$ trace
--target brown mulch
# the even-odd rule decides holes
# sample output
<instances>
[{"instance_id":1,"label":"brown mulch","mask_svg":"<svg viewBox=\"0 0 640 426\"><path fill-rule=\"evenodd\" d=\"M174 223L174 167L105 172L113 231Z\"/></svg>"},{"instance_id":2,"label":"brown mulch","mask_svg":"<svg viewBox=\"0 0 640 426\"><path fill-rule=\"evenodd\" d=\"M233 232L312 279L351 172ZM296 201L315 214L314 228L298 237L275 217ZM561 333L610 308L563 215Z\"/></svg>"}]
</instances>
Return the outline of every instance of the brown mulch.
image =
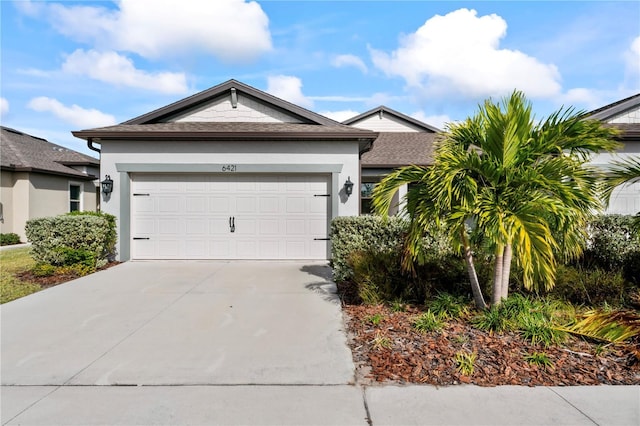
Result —
<instances>
[{"instance_id":1,"label":"brown mulch","mask_svg":"<svg viewBox=\"0 0 640 426\"><path fill-rule=\"evenodd\" d=\"M386 306L345 305L343 309L351 347L358 372L359 380L369 383L381 382L447 385L470 383L482 386L510 385L547 386L611 384L615 385L640 385L640 363L635 356L623 348L609 346L598 351L598 344L571 336L561 347L546 347L534 345L522 338L516 332L490 333L479 330L461 320L451 321L439 332L421 333L412 326L413 319L422 312L411 306L404 312L393 312ZM477 353L474 373L468 377L461 374L456 369L455 354L462 351ZM523 357L534 352L545 353L553 363L553 367L545 367L529 364ZM371 317L378 314L383 318L376 326L372 324ZM379 344L382 339L389 344L388 349Z\"/></svg>"},{"instance_id":2,"label":"brown mulch","mask_svg":"<svg viewBox=\"0 0 640 426\"><path fill-rule=\"evenodd\" d=\"M56 274L49 276L36 276L29 270L17 274L15 274L21 281L34 283L39 285L43 288L51 287L76 279L82 276L75 274ZM118 261L108 263L102 267L97 269L98 271L107 269L122 263Z\"/></svg>"}]
</instances>

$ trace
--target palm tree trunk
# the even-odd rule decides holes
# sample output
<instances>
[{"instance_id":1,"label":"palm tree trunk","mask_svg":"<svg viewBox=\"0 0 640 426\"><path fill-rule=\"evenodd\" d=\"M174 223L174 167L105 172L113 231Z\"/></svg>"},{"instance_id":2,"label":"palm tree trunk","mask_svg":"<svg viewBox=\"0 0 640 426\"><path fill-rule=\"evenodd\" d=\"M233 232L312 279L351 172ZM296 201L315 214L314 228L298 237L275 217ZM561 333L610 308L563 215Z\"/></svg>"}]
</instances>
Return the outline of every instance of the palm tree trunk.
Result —
<instances>
[{"instance_id":1,"label":"palm tree trunk","mask_svg":"<svg viewBox=\"0 0 640 426\"><path fill-rule=\"evenodd\" d=\"M492 306L497 306L500 304L502 297L502 290L503 268L503 262L505 247L499 244L496 250L494 271L493 284L493 289L491 303Z\"/></svg>"},{"instance_id":2,"label":"palm tree trunk","mask_svg":"<svg viewBox=\"0 0 640 426\"><path fill-rule=\"evenodd\" d=\"M508 243L505 248L503 260L502 285L501 295L501 299L507 299L509 292L509 287L510 269L513 255L511 243Z\"/></svg>"},{"instance_id":3,"label":"palm tree trunk","mask_svg":"<svg viewBox=\"0 0 640 426\"><path fill-rule=\"evenodd\" d=\"M478 279L473 260L473 256L469 242L464 230L462 230L461 235L464 248L464 255L468 273L471 284L471 288L476 306L480 309L486 309L487 307L482 294Z\"/></svg>"}]
</instances>

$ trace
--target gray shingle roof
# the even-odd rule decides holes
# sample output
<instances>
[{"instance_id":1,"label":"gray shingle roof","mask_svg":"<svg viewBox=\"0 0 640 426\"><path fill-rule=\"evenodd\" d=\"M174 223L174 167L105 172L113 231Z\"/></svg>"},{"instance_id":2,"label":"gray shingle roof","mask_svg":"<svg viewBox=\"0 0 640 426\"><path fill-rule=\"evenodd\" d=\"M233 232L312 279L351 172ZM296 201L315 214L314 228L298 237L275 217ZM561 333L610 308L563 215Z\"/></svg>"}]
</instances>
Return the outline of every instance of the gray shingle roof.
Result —
<instances>
[{"instance_id":1,"label":"gray shingle roof","mask_svg":"<svg viewBox=\"0 0 640 426\"><path fill-rule=\"evenodd\" d=\"M371 150L362 155L361 163L363 167L389 167L394 168L412 164L419 165L431 165L433 161L435 148L434 144L439 134L423 132L381 132L375 141Z\"/></svg>"},{"instance_id":2,"label":"gray shingle roof","mask_svg":"<svg viewBox=\"0 0 640 426\"><path fill-rule=\"evenodd\" d=\"M605 121L614 116L640 105L640 93L639 93L626 98L601 107L586 114L587 118Z\"/></svg>"},{"instance_id":3,"label":"gray shingle roof","mask_svg":"<svg viewBox=\"0 0 640 426\"><path fill-rule=\"evenodd\" d=\"M67 165L85 165L99 167L99 160L92 157L47 141L47 140L29 135L13 129L2 126L0 136L0 165L2 169L7 170L40 172L74 177L81 179L93 179L97 177L88 175Z\"/></svg>"}]
</instances>

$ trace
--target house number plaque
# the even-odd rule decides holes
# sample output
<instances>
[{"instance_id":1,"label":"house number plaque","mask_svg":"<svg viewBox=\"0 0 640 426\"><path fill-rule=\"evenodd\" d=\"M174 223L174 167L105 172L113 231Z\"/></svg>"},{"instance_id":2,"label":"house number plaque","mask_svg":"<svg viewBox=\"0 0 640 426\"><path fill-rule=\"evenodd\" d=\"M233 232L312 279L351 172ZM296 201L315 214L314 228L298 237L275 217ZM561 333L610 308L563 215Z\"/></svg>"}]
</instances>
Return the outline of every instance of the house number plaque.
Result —
<instances>
[{"instance_id":1,"label":"house number plaque","mask_svg":"<svg viewBox=\"0 0 640 426\"><path fill-rule=\"evenodd\" d=\"M237 170L237 165L233 164L222 165L222 172L236 172Z\"/></svg>"}]
</instances>

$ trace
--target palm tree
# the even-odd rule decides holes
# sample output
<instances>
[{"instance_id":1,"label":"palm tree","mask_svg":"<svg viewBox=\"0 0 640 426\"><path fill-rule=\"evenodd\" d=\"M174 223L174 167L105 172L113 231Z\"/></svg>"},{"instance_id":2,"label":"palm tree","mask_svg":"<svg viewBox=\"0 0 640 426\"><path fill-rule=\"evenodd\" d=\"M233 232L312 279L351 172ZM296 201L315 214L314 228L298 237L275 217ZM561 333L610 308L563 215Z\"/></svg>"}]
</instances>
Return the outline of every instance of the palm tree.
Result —
<instances>
[{"instance_id":1,"label":"palm tree","mask_svg":"<svg viewBox=\"0 0 640 426\"><path fill-rule=\"evenodd\" d=\"M608 205L612 194L615 188L640 182L640 157L630 157L630 158L613 162L607 173L604 192L606 205ZM638 212L634 218L634 226L640 233L640 212Z\"/></svg>"},{"instance_id":2,"label":"palm tree","mask_svg":"<svg viewBox=\"0 0 640 426\"><path fill-rule=\"evenodd\" d=\"M512 259L516 260L522 271L524 284L527 289L551 288L555 282L556 256L575 257L581 253L587 219L602 207L598 195L598 171L587 163L592 152L615 149L618 145L612 140L616 130L603 127L600 122L582 119L582 114L570 109L561 109L536 125L529 104L522 92L516 91L499 104L487 99L474 116L459 124L450 124L438 144L434 166L428 168L411 166L400 169L386 177L374 190L373 203L377 213L385 215L399 186L413 182L406 197L410 229L405 245L405 267L409 267L413 261L420 261L420 239L424 234L439 226L444 228L455 248L463 252L476 304L481 308L486 308L474 264L472 237L480 237L483 244L492 250L494 262L491 304L497 305L508 296Z\"/></svg>"}]
</instances>

